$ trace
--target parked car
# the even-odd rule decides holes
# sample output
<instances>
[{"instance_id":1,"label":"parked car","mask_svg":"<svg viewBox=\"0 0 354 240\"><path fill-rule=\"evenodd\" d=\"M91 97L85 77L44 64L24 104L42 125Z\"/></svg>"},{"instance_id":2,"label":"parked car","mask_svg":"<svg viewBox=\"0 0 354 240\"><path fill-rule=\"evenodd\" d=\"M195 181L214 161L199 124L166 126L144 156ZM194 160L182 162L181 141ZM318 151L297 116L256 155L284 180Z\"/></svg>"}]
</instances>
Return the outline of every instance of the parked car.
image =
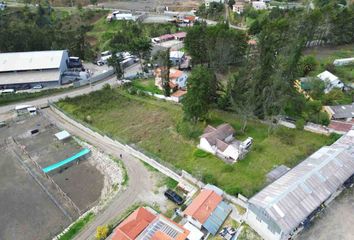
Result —
<instances>
[{"instance_id":1,"label":"parked car","mask_svg":"<svg viewBox=\"0 0 354 240\"><path fill-rule=\"evenodd\" d=\"M170 200L178 205L182 205L184 203L184 199L175 192L173 190L169 189L167 190L166 190L164 194L166 198L167 197Z\"/></svg>"},{"instance_id":2,"label":"parked car","mask_svg":"<svg viewBox=\"0 0 354 240\"><path fill-rule=\"evenodd\" d=\"M43 86L40 84L33 86L32 90L33 89L43 89Z\"/></svg>"}]
</instances>

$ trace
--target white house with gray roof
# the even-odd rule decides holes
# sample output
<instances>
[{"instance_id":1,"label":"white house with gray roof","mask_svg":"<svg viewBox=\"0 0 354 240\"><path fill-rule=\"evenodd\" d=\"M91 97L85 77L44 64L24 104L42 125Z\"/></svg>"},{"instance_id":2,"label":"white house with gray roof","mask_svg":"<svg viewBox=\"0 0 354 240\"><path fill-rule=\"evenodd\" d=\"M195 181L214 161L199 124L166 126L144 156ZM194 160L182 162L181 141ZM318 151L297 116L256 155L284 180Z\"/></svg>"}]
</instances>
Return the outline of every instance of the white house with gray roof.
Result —
<instances>
[{"instance_id":1,"label":"white house with gray roof","mask_svg":"<svg viewBox=\"0 0 354 240\"><path fill-rule=\"evenodd\" d=\"M51 51L18 52L0 53L0 87L7 88L14 88L26 85L30 87L40 84L47 86L48 85L59 85L60 83L62 74L67 70L67 66L69 59L68 52L65 50L56 51Z\"/></svg>"},{"instance_id":2,"label":"white house with gray roof","mask_svg":"<svg viewBox=\"0 0 354 240\"><path fill-rule=\"evenodd\" d=\"M262 190L249 200L247 217L246 222L266 240L282 240L287 239L309 222L317 211L339 190L348 179L353 179L354 173L354 130L351 130L330 146L322 148Z\"/></svg>"}]
</instances>

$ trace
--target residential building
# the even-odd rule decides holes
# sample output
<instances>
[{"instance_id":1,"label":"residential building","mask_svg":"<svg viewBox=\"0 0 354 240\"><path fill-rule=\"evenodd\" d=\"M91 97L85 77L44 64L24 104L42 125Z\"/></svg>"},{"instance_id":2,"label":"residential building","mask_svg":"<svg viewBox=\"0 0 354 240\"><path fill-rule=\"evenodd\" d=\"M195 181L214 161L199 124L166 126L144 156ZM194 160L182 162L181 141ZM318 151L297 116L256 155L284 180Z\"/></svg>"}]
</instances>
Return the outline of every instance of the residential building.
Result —
<instances>
[{"instance_id":1,"label":"residential building","mask_svg":"<svg viewBox=\"0 0 354 240\"><path fill-rule=\"evenodd\" d=\"M7 4L6 3L2 1L1 3L0 1L0 10L5 10L7 6Z\"/></svg>"},{"instance_id":2,"label":"residential building","mask_svg":"<svg viewBox=\"0 0 354 240\"><path fill-rule=\"evenodd\" d=\"M178 32L174 34L172 34L176 40L183 41L184 41L185 38L187 34L186 32Z\"/></svg>"},{"instance_id":3,"label":"residential building","mask_svg":"<svg viewBox=\"0 0 354 240\"><path fill-rule=\"evenodd\" d=\"M266 240L283 240L288 239L310 223L313 217L336 196L343 186L349 184L354 181L354 130L351 130L330 146L323 147L259 192L249 200L246 222Z\"/></svg>"},{"instance_id":4,"label":"residential building","mask_svg":"<svg viewBox=\"0 0 354 240\"><path fill-rule=\"evenodd\" d=\"M180 70L179 70L172 68L171 67L169 75L170 87L172 90L175 89L185 89L187 86L187 80L188 78L187 74ZM161 91L163 88L163 72L165 68L164 67L160 67L154 70L156 71L154 73L155 77L155 86L157 86Z\"/></svg>"},{"instance_id":5,"label":"residential building","mask_svg":"<svg viewBox=\"0 0 354 240\"><path fill-rule=\"evenodd\" d=\"M121 223L118 226L114 231L112 240L175 240L185 240L190 232L182 226L176 223L160 214L158 214L151 209L141 207L136 210Z\"/></svg>"},{"instance_id":6,"label":"residential building","mask_svg":"<svg viewBox=\"0 0 354 240\"><path fill-rule=\"evenodd\" d=\"M331 91L331 90L335 88L342 89L344 88L344 84L342 83L338 77L326 70L326 71L323 72L317 75L318 78L325 83L325 88L324 92L327 93Z\"/></svg>"},{"instance_id":7,"label":"residential building","mask_svg":"<svg viewBox=\"0 0 354 240\"><path fill-rule=\"evenodd\" d=\"M185 53L181 51L170 51L170 60L172 63L172 65L177 66L183 63L185 59Z\"/></svg>"},{"instance_id":8,"label":"residential building","mask_svg":"<svg viewBox=\"0 0 354 240\"><path fill-rule=\"evenodd\" d=\"M325 106L324 109L328 114L330 117L330 119L337 120L343 120L347 121L348 120L352 120L354 117L354 101L352 104L344 105L329 106Z\"/></svg>"},{"instance_id":9,"label":"residential building","mask_svg":"<svg viewBox=\"0 0 354 240\"><path fill-rule=\"evenodd\" d=\"M0 53L0 88L14 88L19 89L26 88L30 88L39 84L43 86L51 86L60 85L61 83L62 74L67 70L69 61L68 51L64 50L58 51L45 51L23 52Z\"/></svg>"},{"instance_id":10,"label":"residential building","mask_svg":"<svg viewBox=\"0 0 354 240\"><path fill-rule=\"evenodd\" d=\"M252 143L252 138L249 138L242 142L234 139L234 135L235 131L230 124L224 123L226 124L222 124L215 128L209 125L208 125L203 134L200 138L200 142L198 147L203 150L218 156L231 163L233 163L244 155L247 151Z\"/></svg>"},{"instance_id":11,"label":"residential building","mask_svg":"<svg viewBox=\"0 0 354 240\"><path fill-rule=\"evenodd\" d=\"M213 235L216 235L222 225L228 216L231 212L231 207L225 202L223 200L222 196L210 189L202 189L198 195L186 209L183 213L189 223L202 230L204 229Z\"/></svg>"},{"instance_id":12,"label":"residential building","mask_svg":"<svg viewBox=\"0 0 354 240\"><path fill-rule=\"evenodd\" d=\"M205 7L208 8L209 7L211 3L219 3L223 4L226 2L223 0L205 0Z\"/></svg>"},{"instance_id":13,"label":"residential building","mask_svg":"<svg viewBox=\"0 0 354 240\"><path fill-rule=\"evenodd\" d=\"M347 65L354 64L354 57L350 58L336 59L335 59L333 63L336 66L342 66Z\"/></svg>"},{"instance_id":14,"label":"residential building","mask_svg":"<svg viewBox=\"0 0 354 240\"><path fill-rule=\"evenodd\" d=\"M244 0L237 0L233 6L232 10L238 14L242 14L244 10L245 6L245 4L246 4Z\"/></svg>"},{"instance_id":15,"label":"residential building","mask_svg":"<svg viewBox=\"0 0 354 240\"><path fill-rule=\"evenodd\" d=\"M115 11L111 13L107 16L107 21L117 20L122 21L122 20L127 21L141 21L145 16L145 14L136 15L131 13L132 12L127 12Z\"/></svg>"},{"instance_id":16,"label":"residential building","mask_svg":"<svg viewBox=\"0 0 354 240\"><path fill-rule=\"evenodd\" d=\"M261 1L252 1L252 7L257 10L262 10L267 9L267 6L265 2Z\"/></svg>"},{"instance_id":17,"label":"residential building","mask_svg":"<svg viewBox=\"0 0 354 240\"><path fill-rule=\"evenodd\" d=\"M187 91L185 90L177 90L177 91L171 94L171 99L176 102L179 103L181 102L184 97L187 93Z\"/></svg>"}]
</instances>

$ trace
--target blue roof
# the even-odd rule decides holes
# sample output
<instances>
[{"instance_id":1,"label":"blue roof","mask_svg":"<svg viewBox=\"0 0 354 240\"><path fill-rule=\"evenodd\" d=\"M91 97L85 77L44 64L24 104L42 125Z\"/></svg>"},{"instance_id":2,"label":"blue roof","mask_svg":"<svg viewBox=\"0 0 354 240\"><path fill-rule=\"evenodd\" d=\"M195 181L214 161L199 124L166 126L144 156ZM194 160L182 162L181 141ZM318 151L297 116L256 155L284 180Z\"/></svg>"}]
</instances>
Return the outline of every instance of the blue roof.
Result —
<instances>
[{"instance_id":1,"label":"blue roof","mask_svg":"<svg viewBox=\"0 0 354 240\"><path fill-rule=\"evenodd\" d=\"M223 201L221 201L209 217L203 225L204 228L213 235L216 235L218 231L230 213L232 209L231 208L228 204Z\"/></svg>"},{"instance_id":2,"label":"blue roof","mask_svg":"<svg viewBox=\"0 0 354 240\"><path fill-rule=\"evenodd\" d=\"M60 161L56 163L46 167L42 169L44 173L47 173L58 168L67 164L89 153L90 151L89 149L85 148L83 150L76 154L64 160Z\"/></svg>"}]
</instances>

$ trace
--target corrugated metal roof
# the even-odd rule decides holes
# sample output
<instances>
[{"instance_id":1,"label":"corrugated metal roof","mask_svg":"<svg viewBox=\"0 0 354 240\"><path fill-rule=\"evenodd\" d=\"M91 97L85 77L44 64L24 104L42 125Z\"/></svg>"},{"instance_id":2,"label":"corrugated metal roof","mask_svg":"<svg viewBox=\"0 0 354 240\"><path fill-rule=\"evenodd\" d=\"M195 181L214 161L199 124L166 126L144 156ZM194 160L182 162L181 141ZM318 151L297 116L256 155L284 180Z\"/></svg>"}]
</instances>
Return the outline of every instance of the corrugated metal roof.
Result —
<instances>
[{"instance_id":1,"label":"corrugated metal roof","mask_svg":"<svg viewBox=\"0 0 354 240\"><path fill-rule=\"evenodd\" d=\"M23 52L1 53L0 56L0 72L15 71L33 70L46 69L55 69L60 67L60 64L65 51L66 50L61 50L57 51L45 51Z\"/></svg>"},{"instance_id":2,"label":"corrugated metal roof","mask_svg":"<svg viewBox=\"0 0 354 240\"><path fill-rule=\"evenodd\" d=\"M216 235L218 231L230 213L232 209L228 204L223 201L221 202L220 202L212 213L203 225L204 228L208 230L212 235Z\"/></svg>"},{"instance_id":3,"label":"corrugated metal roof","mask_svg":"<svg viewBox=\"0 0 354 240\"><path fill-rule=\"evenodd\" d=\"M264 209L285 233L290 232L302 222L349 178L354 174L354 130L351 130L330 147L323 147L277 180L265 188L249 200L249 203Z\"/></svg>"},{"instance_id":4,"label":"corrugated metal roof","mask_svg":"<svg viewBox=\"0 0 354 240\"><path fill-rule=\"evenodd\" d=\"M59 82L61 74L58 68L53 70L33 71L16 72L12 72L0 73L0 85L17 84L42 83L40 82Z\"/></svg>"},{"instance_id":5,"label":"corrugated metal roof","mask_svg":"<svg viewBox=\"0 0 354 240\"><path fill-rule=\"evenodd\" d=\"M335 119L349 118L353 118L354 116L354 103L353 103L349 105L345 105L329 106L329 107L333 112L333 116L331 116Z\"/></svg>"}]
</instances>

